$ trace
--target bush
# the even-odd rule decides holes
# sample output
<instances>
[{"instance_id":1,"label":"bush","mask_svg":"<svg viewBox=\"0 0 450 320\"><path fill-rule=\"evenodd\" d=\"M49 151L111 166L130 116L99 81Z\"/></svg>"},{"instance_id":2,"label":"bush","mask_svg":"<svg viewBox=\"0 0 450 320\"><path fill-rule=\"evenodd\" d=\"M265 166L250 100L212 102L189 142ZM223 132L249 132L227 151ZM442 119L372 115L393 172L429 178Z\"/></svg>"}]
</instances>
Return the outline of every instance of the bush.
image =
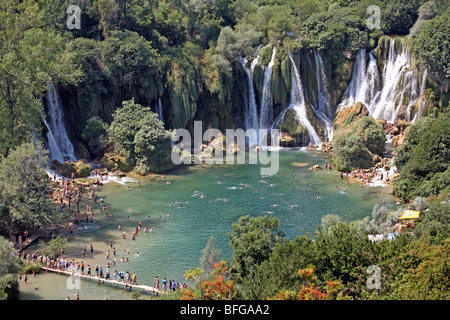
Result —
<instances>
[{"instance_id":1,"label":"bush","mask_svg":"<svg viewBox=\"0 0 450 320\"><path fill-rule=\"evenodd\" d=\"M450 171L449 167L450 159L450 138L448 134L448 129L450 126L450 113L446 112L439 115L438 117L430 116L419 121L414 125L411 126L405 131L407 142L400 147L394 160L400 174L398 178L394 180L394 187L396 194L406 200L410 198L418 196L425 197L438 194L449 186L450 178Z\"/></svg>"},{"instance_id":2,"label":"bush","mask_svg":"<svg viewBox=\"0 0 450 320\"><path fill-rule=\"evenodd\" d=\"M334 137L332 142L333 148L333 161L338 170L349 171L359 168L368 168L373 165L375 155L381 155L384 149L386 139L383 128L379 125L370 116L365 116L345 127L338 133Z\"/></svg>"},{"instance_id":3,"label":"bush","mask_svg":"<svg viewBox=\"0 0 450 320\"><path fill-rule=\"evenodd\" d=\"M18 296L19 292L19 285L18 281L17 276L16 274L7 274L7 275L0 277L0 300L16 300Z\"/></svg>"},{"instance_id":4,"label":"bush","mask_svg":"<svg viewBox=\"0 0 450 320\"><path fill-rule=\"evenodd\" d=\"M157 114L151 111L150 107L145 107L135 103L134 99L129 101L124 101L121 108L114 113L114 118L108 131L111 140L114 145L114 149L115 153L124 156L122 163L136 165L136 172L143 174L150 172L161 172L173 168L174 165L170 157L170 148L171 136L169 132L164 129L164 125L159 119ZM118 169L120 169L120 163L118 163Z\"/></svg>"},{"instance_id":5,"label":"bush","mask_svg":"<svg viewBox=\"0 0 450 320\"><path fill-rule=\"evenodd\" d=\"M448 83L450 75L450 60L447 53L450 51L450 41L447 36L450 32L450 12L448 11L440 17L428 21L425 25L423 25L413 44L413 51L426 68L430 71L441 81Z\"/></svg>"}]
</instances>

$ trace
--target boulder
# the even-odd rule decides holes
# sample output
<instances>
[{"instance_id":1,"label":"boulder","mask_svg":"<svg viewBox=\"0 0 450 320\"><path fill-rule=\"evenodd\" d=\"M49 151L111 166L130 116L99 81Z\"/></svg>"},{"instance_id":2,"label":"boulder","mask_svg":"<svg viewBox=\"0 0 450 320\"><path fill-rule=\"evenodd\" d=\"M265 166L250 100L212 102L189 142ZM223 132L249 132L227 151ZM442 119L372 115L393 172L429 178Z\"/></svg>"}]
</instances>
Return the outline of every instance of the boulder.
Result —
<instances>
[{"instance_id":1,"label":"boulder","mask_svg":"<svg viewBox=\"0 0 450 320\"><path fill-rule=\"evenodd\" d=\"M73 173L74 178L86 177L90 175L92 169L90 164L86 160L82 159L75 162L66 161L63 164L56 160L53 160L50 165L50 168L55 171L59 174L70 179Z\"/></svg>"},{"instance_id":2,"label":"boulder","mask_svg":"<svg viewBox=\"0 0 450 320\"><path fill-rule=\"evenodd\" d=\"M334 130L338 130L343 128L347 125L369 114L369 112L365 105L360 102L357 102L356 104L339 112L336 116L333 122L333 126Z\"/></svg>"}]
</instances>

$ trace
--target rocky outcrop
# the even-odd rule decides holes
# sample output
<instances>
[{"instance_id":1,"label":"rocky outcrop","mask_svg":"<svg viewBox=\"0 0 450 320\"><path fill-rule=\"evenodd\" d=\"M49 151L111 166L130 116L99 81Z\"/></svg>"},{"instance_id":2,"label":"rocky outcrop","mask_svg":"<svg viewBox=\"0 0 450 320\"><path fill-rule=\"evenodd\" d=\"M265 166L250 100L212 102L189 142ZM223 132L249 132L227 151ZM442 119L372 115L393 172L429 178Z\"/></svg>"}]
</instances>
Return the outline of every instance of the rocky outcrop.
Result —
<instances>
[{"instance_id":1,"label":"rocky outcrop","mask_svg":"<svg viewBox=\"0 0 450 320\"><path fill-rule=\"evenodd\" d=\"M91 165L84 160L79 160L75 162L71 162L67 161L61 164L58 160L53 160L50 165L50 169L54 170L59 174L65 177L69 178L74 177L72 178L77 178L86 177L90 175L92 169Z\"/></svg>"},{"instance_id":2,"label":"rocky outcrop","mask_svg":"<svg viewBox=\"0 0 450 320\"><path fill-rule=\"evenodd\" d=\"M369 113L368 109L361 102L357 102L356 104L339 112L336 116L333 122L333 128L336 132L355 121L360 119L363 117L368 115Z\"/></svg>"}]
</instances>

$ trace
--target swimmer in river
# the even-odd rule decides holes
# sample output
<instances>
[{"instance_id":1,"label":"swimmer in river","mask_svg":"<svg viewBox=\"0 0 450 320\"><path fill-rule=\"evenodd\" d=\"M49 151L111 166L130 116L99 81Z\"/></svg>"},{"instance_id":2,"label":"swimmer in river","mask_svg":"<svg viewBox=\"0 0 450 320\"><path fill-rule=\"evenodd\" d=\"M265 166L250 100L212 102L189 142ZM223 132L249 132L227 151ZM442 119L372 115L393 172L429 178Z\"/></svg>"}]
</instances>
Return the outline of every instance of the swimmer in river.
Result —
<instances>
[{"instance_id":1,"label":"swimmer in river","mask_svg":"<svg viewBox=\"0 0 450 320\"><path fill-rule=\"evenodd\" d=\"M317 196L317 199L320 199L320 196Z\"/></svg>"},{"instance_id":2,"label":"swimmer in river","mask_svg":"<svg viewBox=\"0 0 450 320\"><path fill-rule=\"evenodd\" d=\"M218 197L215 201L215 202L220 201L222 200L219 198Z\"/></svg>"},{"instance_id":3,"label":"swimmer in river","mask_svg":"<svg viewBox=\"0 0 450 320\"><path fill-rule=\"evenodd\" d=\"M276 204L272 205L272 207L277 207L278 205L279 204Z\"/></svg>"}]
</instances>

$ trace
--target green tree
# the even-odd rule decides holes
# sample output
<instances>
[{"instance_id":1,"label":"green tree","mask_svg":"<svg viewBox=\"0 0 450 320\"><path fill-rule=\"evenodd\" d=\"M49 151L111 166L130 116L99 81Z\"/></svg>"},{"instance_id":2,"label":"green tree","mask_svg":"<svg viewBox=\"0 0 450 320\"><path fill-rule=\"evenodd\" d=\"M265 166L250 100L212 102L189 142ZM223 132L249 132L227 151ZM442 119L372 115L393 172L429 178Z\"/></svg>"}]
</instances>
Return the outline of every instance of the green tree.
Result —
<instances>
[{"instance_id":1,"label":"green tree","mask_svg":"<svg viewBox=\"0 0 450 320\"><path fill-rule=\"evenodd\" d=\"M15 298L18 294L18 280L16 274L20 269L20 265L19 260L16 256L12 256L11 253L14 249L10 241L5 238L0 236L0 296L0 300L10 300Z\"/></svg>"},{"instance_id":2,"label":"green tree","mask_svg":"<svg viewBox=\"0 0 450 320\"><path fill-rule=\"evenodd\" d=\"M399 171L400 175L394 181L394 187L396 194L406 200L413 197L419 196L426 197L432 195L436 195L448 188L450 177L450 171L449 167L450 159L450 138L448 134L448 129L450 124L449 111L438 116L429 116L416 122L414 125L409 126L405 133L408 141L400 147L394 159L395 164Z\"/></svg>"},{"instance_id":3,"label":"green tree","mask_svg":"<svg viewBox=\"0 0 450 320\"><path fill-rule=\"evenodd\" d=\"M41 29L41 10L37 1L30 0L26 1L4 0L0 8L0 129L0 153L6 155L10 149L31 138L32 132L37 133L41 129L42 109L42 104L41 100L47 88L47 83L51 81L58 82L62 84L77 84L82 73L73 60L73 52L68 51L66 47L71 35L62 36L52 31Z\"/></svg>"},{"instance_id":4,"label":"green tree","mask_svg":"<svg viewBox=\"0 0 450 320\"><path fill-rule=\"evenodd\" d=\"M260 34L251 26L247 24L241 24L236 26L235 30L228 26L222 29L218 38L214 56L213 57L214 62L220 71L230 74L232 69L232 63L236 60L239 55L248 56L252 55L260 39Z\"/></svg>"},{"instance_id":5,"label":"green tree","mask_svg":"<svg viewBox=\"0 0 450 320\"><path fill-rule=\"evenodd\" d=\"M383 151L386 138L383 128L379 125L370 116L365 116L358 120L351 123L336 134L334 135L332 143L333 147L333 161L339 170L349 171L359 168L367 168L374 164L373 161L375 155L381 155Z\"/></svg>"},{"instance_id":6,"label":"green tree","mask_svg":"<svg viewBox=\"0 0 450 320\"><path fill-rule=\"evenodd\" d=\"M422 237L427 239L430 243L437 244L441 244L445 240L450 237L450 208L447 204L437 203L432 203L429 209L423 213L423 216L417 224L415 232L418 237Z\"/></svg>"},{"instance_id":7,"label":"green tree","mask_svg":"<svg viewBox=\"0 0 450 320\"><path fill-rule=\"evenodd\" d=\"M51 223L64 221L67 217L64 213L57 213L56 207L51 200L49 186L47 176L42 168L46 167L48 163L48 158L45 151L39 143L36 147L33 143L24 143L12 150L7 157L0 158L0 200L4 206L5 216L2 223L2 227L6 228L10 236L21 233L33 226L37 226L44 228L50 225Z\"/></svg>"},{"instance_id":8,"label":"green tree","mask_svg":"<svg viewBox=\"0 0 450 320\"><path fill-rule=\"evenodd\" d=\"M220 261L221 251L215 245L216 241L214 237L210 237L206 246L202 251L202 254L200 258L200 265L203 270L207 273L210 273L212 270L212 264Z\"/></svg>"},{"instance_id":9,"label":"green tree","mask_svg":"<svg viewBox=\"0 0 450 320\"><path fill-rule=\"evenodd\" d=\"M67 246L68 240L67 238L63 238L59 236L57 236L46 242L42 240L39 241L37 251L39 255L45 256L51 258L49 259L54 259L58 258L61 254L61 251Z\"/></svg>"},{"instance_id":10,"label":"green tree","mask_svg":"<svg viewBox=\"0 0 450 320\"><path fill-rule=\"evenodd\" d=\"M440 81L448 84L450 76L450 59L447 54L450 50L450 41L447 36L450 31L450 11L447 10L443 15L437 18L430 20L422 27L413 44L413 51L426 68L434 74L438 79Z\"/></svg>"},{"instance_id":11,"label":"green tree","mask_svg":"<svg viewBox=\"0 0 450 320\"><path fill-rule=\"evenodd\" d=\"M144 107L136 103L132 100L122 102L122 107L117 109L113 115L113 120L108 130L109 136L114 146L116 152L121 152L126 155L128 159L133 165L137 165L137 170L139 173L158 172L172 168L173 164L170 158L170 142L171 136L169 132L164 129L164 125L159 119L157 114L151 111L151 107Z\"/></svg>"},{"instance_id":12,"label":"green tree","mask_svg":"<svg viewBox=\"0 0 450 320\"><path fill-rule=\"evenodd\" d=\"M230 245L233 250L233 255L232 259L235 266L233 272L236 276L236 284L240 293L244 299L249 298L254 298L252 291L252 283L258 268L260 264L267 260L274 249L276 244L282 240L283 234L278 230L279 224L279 220L275 217L260 216L251 218L247 215L240 218L237 223L232 224L232 233L229 234L230 241Z\"/></svg>"}]
</instances>

